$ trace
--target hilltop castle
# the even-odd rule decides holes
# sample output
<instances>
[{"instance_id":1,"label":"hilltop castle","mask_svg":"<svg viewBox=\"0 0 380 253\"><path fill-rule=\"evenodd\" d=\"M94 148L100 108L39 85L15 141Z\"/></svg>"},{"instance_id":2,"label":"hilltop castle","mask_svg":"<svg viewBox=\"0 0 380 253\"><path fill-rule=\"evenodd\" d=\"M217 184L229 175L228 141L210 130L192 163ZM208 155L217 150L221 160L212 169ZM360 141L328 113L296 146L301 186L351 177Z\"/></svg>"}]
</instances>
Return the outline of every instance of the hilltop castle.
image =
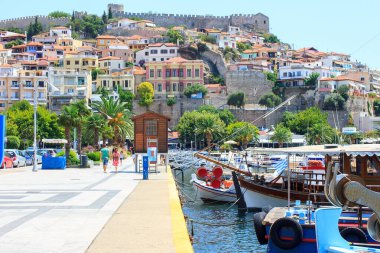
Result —
<instances>
[{"instance_id":1,"label":"hilltop castle","mask_svg":"<svg viewBox=\"0 0 380 253\"><path fill-rule=\"evenodd\" d=\"M227 29L229 25L242 27L253 30L257 32L269 33L269 18L261 13L255 14L248 14L244 15L240 14L235 14L228 16L197 15L168 14L144 13L133 13L124 11L124 5L120 4L108 4L108 8L114 17L139 18L152 21L159 26L167 27L174 26L184 26L188 28L214 28Z\"/></svg>"}]
</instances>

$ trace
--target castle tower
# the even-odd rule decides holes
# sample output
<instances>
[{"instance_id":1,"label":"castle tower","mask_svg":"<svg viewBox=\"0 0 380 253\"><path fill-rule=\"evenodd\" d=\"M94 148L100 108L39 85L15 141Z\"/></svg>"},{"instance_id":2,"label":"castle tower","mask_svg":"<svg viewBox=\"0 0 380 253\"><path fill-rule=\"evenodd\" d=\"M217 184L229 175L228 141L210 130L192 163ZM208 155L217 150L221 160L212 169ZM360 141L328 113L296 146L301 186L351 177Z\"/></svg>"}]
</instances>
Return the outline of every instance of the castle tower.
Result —
<instances>
[{"instance_id":1,"label":"castle tower","mask_svg":"<svg viewBox=\"0 0 380 253\"><path fill-rule=\"evenodd\" d=\"M112 3L108 4L108 6L107 10L110 10L113 16L116 17L120 17L124 15L124 5L122 4L117 4Z\"/></svg>"}]
</instances>

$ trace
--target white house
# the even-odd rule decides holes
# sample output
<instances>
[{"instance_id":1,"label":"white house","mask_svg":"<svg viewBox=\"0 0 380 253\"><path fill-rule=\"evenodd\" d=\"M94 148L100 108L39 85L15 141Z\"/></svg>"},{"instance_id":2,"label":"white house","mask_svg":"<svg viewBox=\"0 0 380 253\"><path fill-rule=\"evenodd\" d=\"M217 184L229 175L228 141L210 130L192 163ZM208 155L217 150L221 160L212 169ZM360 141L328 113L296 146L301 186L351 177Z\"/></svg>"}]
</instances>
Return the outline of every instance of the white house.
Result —
<instances>
[{"instance_id":1,"label":"white house","mask_svg":"<svg viewBox=\"0 0 380 253\"><path fill-rule=\"evenodd\" d=\"M220 35L219 39L218 44L220 48L227 48L225 47L235 48L233 49L237 48L236 36L230 34L225 32L222 32Z\"/></svg>"},{"instance_id":2,"label":"white house","mask_svg":"<svg viewBox=\"0 0 380 253\"><path fill-rule=\"evenodd\" d=\"M50 35L51 37L55 37L64 38L62 37L72 38L72 33L71 29L66 27L61 26L59 27L54 27L50 29Z\"/></svg>"},{"instance_id":3,"label":"white house","mask_svg":"<svg viewBox=\"0 0 380 253\"><path fill-rule=\"evenodd\" d=\"M119 57L112 56L109 56L101 58L98 60L99 68L104 71L108 74L114 72L115 70L119 70L125 68L125 61Z\"/></svg>"},{"instance_id":4,"label":"white house","mask_svg":"<svg viewBox=\"0 0 380 253\"><path fill-rule=\"evenodd\" d=\"M241 28L239 27L233 26L229 26L228 29L228 33L231 34L239 34L241 32Z\"/></svg>"},{"instance_id":5,"label":"white house","mask_svg":"<svg viewBox=\"0 0 380 253\"><path fill-rule=\"evenodd\" d=\"M142 65L143 63L150 62L162 62L178 56L178 47L176 44L170 43L158 43L154 44L150 44L144 49L137 52L136 53L135 63Z\"/></svg>"}]
</instances>

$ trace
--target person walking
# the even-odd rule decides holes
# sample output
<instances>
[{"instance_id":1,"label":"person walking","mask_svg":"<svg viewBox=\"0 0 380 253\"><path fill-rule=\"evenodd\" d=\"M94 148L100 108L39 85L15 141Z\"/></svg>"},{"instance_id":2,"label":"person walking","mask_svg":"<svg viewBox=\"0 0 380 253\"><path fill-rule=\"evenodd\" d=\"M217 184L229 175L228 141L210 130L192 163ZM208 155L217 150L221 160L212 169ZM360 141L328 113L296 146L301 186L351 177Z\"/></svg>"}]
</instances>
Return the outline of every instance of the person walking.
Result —
<instances>
[{"instance_id":1,"label":"person walking","mask_svg":"<svg viewBox=\"0 0 380 253\"><path fill-rule=\"evenodd\" d=\"M107 169L109 158L109 150L105 144L104 145L103 143L102 148L100 151L100 160L102 161L103 165L103 169L104 173L107 173Z\"/></svg>"},{"instance_id":2,"label":"person walking","mask_svg":"<svg viewBox=\"0 0 380 253\"><path fill-rule=\"evenodd\" d=\"M120 153L118 152L118 148L114 148L112 155L113 161L113 165L115 168L115 173L119 172L118 171L118 169L120 158Z\"/></svg>"},{"instance_id":3,"label":"person walking","mask_svg":"<svg viewBox=\"0 0 380 253\"><path fill-rule=\"evenodd\" d=\"M120 165L122 168L124 157L124 153L122 149L120 152Z\"/></svg>"}]
</instances>

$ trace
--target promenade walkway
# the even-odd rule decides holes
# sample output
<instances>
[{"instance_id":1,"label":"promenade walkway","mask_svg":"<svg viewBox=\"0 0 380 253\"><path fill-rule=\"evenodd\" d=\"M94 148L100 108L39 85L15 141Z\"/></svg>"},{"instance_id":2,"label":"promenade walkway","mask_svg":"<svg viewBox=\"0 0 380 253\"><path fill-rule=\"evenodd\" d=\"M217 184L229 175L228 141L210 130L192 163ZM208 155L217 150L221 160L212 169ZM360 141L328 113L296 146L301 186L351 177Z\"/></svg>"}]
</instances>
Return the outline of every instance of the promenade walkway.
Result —
<instances>
[{"instance_id":1,"label":"promenade walkway","mask_svg":"<svg viewBox=\"0 0 380 253\"><path fill-rule=\"evenodd\" d=\"M16 253L23 252L27 253L54 252L188 252L192 252L182 214L175 186L170 174L163 171L156 174L150 174L150 181L141 181L142 175L134 173L132 162L128 160L128 165L123 170L116 174L112 172L104 174L99 167L91 169L69 169L62 171L55 170L32 172L30 168L24 168L11 171L0 171L0 252Z\"/></svg>"}]
</instances>

